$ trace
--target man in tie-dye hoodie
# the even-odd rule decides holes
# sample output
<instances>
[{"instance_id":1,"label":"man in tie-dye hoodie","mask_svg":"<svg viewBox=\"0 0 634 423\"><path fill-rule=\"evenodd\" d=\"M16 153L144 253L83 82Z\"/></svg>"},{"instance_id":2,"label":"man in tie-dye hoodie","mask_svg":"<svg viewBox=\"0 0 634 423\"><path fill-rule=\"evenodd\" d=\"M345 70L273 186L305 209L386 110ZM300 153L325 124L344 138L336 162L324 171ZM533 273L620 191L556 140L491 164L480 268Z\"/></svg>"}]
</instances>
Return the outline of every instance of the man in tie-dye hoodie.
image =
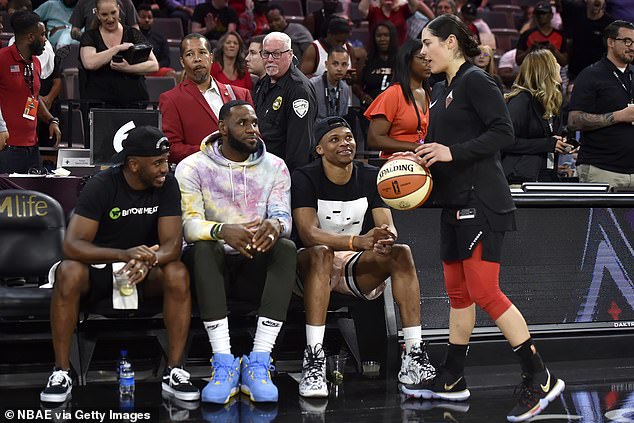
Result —
<instances>
[{"instance_id":1,"label":"man in tie-dye hoodie","mask_svg":"<svg viewBox=\"0 0 634 423\"><path fill-rule=\"evenodd\" d=\"M277 402L278 392L270 377L270 354L286 316L296 272L296 247L288 238L291 227L290 194L290 175L283 160L267 152L258 132L257 117L252 106L245 101L235 100L224 104L219 113L219 130L204 139L201 144L201 150L180 162L176 170L176 177L181 188L184 234L187 245L182 258L188 267L196 290L201 317L209 337L213 352L211 380L202 393L202 401L225 404L238 390L238 385L254 401ZM228 327L226 295L259 304L257 328L252 352L241 359L232 354Z\"/></svg>"}]
</instances>

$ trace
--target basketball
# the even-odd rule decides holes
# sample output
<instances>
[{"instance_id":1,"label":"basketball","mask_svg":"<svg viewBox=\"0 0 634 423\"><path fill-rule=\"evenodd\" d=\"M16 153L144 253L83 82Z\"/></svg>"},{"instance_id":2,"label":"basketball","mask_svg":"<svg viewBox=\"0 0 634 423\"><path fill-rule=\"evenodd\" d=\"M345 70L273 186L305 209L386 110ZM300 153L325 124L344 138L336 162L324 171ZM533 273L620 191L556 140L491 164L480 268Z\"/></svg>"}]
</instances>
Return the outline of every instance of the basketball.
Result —
<instances>
[{"instance_id":1,"label":"basketball","mask_svg":"<svg viewBox=\"0 0 634 423\"><path fill-rule=\"evenodd\" d=\"M378 173L377 180L377 188L380 196L387 205L398 210L408 210L416 208L422 205L428 198L431 192L433 184L431 175L428 169L418 164L412 157L404 156L392 157L381 167Z\"/></svg>"}]
</instances>

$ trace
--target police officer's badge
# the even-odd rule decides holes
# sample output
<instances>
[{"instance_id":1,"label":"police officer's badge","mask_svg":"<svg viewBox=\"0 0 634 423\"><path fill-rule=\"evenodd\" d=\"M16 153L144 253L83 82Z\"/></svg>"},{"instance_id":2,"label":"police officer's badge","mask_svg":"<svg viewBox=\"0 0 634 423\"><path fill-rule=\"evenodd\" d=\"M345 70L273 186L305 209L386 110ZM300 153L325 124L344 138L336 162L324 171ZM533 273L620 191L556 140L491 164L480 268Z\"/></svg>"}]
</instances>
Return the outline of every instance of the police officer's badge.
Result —
<instances>
[{"instance_id":1,"label":"police officer's badge","mask_svg":"<svg viewBox=\"0 0 634 423\"><path fill-rule=\"evenodd\" d=\"M282 102L282 97L280 96L278 96L274 101L272 105L272 109L274 110L278 110L281 106Z\"/></svg>"},{"instance_id":2,"label":"police officer's badge","mask_svg":"<svg viewBox=\"0 0 634 423\"><path fill-rule=\"evenodd\" d=\"M309 102L305 99L298 99L293 101L292 106L293 104L293 109L299 118L303 118L305 116L309 109Z\"/></svg>"}]
</instances>

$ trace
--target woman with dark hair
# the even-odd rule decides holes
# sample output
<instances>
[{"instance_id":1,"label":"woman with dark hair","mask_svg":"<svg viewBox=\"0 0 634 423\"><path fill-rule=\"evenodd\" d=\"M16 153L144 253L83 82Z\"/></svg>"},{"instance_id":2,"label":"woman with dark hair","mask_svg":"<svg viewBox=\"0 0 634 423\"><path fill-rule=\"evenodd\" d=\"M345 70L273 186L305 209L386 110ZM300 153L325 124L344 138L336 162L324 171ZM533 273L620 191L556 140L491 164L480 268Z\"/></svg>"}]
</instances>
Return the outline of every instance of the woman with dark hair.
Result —
<instances>
[{"instance_id":1,"label":"woman with dark hair","mask_svg":"<svg viewBox=\"0 0 634 423\"><path fill-rule=\"evenodd\" d=\"M138 29L122 25L119 18L119 6L116 0L96 0L96 13L95 28L85 31L81 38L80 45L80 55L79 78L80 98L87 100L99 100L105 102L107 107L116 107L127 108L148 100L148 94L143 74L158 72L159 66L156 58L151 51L146 61L131 65L119 54L137 44L147 43L146 39Z\"/></svg>"},{"instance_id":2,"label":"woman with dark hair","mask_svg":"<svg viewBox=\"0 0 634 423\"><path fill-rule=\"evenodd\" d=\"M564 138L558 135L561 126L560 113L562 101L560 66L550 50L541 49L532 51L526 56L510 93L506 95L507 104L514 127L515 142L502 150L502 166L507 179L511 184L529 181L558 181L555 153L569 153L574 146L566 143Z\"/></svg>"},{"instance_id":3,"label":"woman with dark hair","mask_svg":"<svg viewBox=\"0 0 634 423\"><path fill-rule=\"evenodd\" d=\"M548 371L534 345L523 316L499 288L499 277L502 243L505 232L515 230L514 203L500 164L499 150L513 143L513 126L501 93L492 78L467 60L481 54L472 34L463 22L453 15L443 15L433 20L422 32L423 52L427 55L433 73L446 73L446 81L435 85L430 110L430 125L425 144L418 146L416 153L421 165L429 167L434 178L434 201L443 207L441 215L441 251L446 289L450 300L449 341L446 357L432 385L402 385L402 391L409 396L461 401L471 396L464 377L464 366L470 337L475 324L475 304L481 307L496 324L510 344L521 362L522 380L518 404L506 415L509 421L525 421L539 413L563 391L565 384Z\"/></svg>"},{"instance_id":4,"label":"woman with dark hair","mask_svg":"<svg viewBox=\"0 0 634 423\"><path fill-rule=\"evenodd\" d=\"M246 67L244 42L238 33L231 31L223 35L220 39L218 45L213 54L213 62L210 73L215 80L222 83L240 87L251 90L252 86L252 79Z\"/></svg>"},{"instance_id":5,"label":"woman with dark hair","mask_svg":"<svg viewBox=\"0 0 634 423\"><path fill-rule=\"evenodd\" d=\"M372 39L373 43L367 60L362 68L357 70L360 76L353 86L353 91L361 101L363 107L367 107L381 93L390 86L398 48L398 41L396 29L390 21L384 21L376 25Z\"/></svg>"},{"instance_id":6,"label":"woman with dark hair","mask_svg":"<svg viewBox=\"0 0 634 423\"><path fill-rule=\"evenodd\" d=\"M424 140L427 130L429 107L429 96L424 84L431 73L428 61L421 51L422 45L419 40L408 40L400 48L396 57L396 63L391 85L372 102L363 115L370 120L368 136L368 147L384 150L381 157L388 157L391 152L398 151L414 151L420 142Z\"/></svg>"}]
</instances>

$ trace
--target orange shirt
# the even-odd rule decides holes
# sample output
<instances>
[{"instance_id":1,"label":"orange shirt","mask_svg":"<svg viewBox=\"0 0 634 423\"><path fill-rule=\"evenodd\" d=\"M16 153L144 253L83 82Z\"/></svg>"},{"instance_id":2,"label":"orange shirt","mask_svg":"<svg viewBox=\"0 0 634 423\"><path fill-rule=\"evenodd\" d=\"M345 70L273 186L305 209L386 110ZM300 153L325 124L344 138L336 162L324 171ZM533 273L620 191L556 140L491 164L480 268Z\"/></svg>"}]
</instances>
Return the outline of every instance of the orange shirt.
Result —
<instances>
[{"instance_id":1,"label":"orange shirt","mask_svg":"<svg viewBox=\"0 0 634 423\"><path fill-rule=\"evenodd\" d=\"M415 109L413 104L408 104L401 90L400 84L394 84L389 87L374 100L367 109L363 115L371 121L373 117L383 115L391 124L388 136L400 141L416 143L419 139L417 131L418 121ZM426 112L417 106L419 111L421 121L422 139L424 139L427 133L429 107Z\"/></svg>"}]
</instances>

